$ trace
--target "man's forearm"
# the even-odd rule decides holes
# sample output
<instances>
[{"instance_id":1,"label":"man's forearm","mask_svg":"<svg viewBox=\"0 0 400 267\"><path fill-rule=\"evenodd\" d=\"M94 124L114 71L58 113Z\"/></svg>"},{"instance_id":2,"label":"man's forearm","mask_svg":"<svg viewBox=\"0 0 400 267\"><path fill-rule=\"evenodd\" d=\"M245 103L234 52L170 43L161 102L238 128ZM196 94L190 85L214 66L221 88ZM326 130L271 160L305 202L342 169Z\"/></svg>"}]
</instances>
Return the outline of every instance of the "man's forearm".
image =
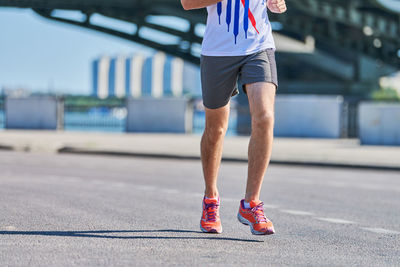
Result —
<instances>
[{"instance_id":1,"label":"man's forearm","mask_svg":"<svg viewBox=\"0 0 400 267\"><path fill-rule=\"evenodd\" d=\"M223 1L221 0L181 0L182 5L185 10L196 9L203 8L217 3Z\"/></svg>"}]
</instances>

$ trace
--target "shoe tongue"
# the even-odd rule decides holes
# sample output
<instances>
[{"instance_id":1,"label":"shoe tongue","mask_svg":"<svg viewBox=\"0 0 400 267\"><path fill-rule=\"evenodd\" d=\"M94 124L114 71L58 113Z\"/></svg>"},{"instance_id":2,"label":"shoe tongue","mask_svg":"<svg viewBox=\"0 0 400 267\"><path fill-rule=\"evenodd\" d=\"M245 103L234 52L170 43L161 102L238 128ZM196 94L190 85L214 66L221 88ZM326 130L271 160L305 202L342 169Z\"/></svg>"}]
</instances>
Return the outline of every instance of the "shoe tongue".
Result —
<instances>
[{"instance_id":1,"label":"shoe tongue","mask_svg":"<svg viewBox=\"0 0 400 267\"><path fill-rule=\"evenodd\" d=\"M218 199L210 198L205 198L204 201L206 204L213 204L211 203L215 204L218 204Z\"/></svg>"},{"instance_id":2,"label":"shoe tongue","mask_svg":"<svg viewBox=\"0 0 400 267\"><path fill-rule=\"evenodd\" d=\"M251 208L253 208L260 204L262 202L258 200L259 201L253 201L255 200L251 201L250 200L250 204L249 202Z\"/></svg>"}]
</instances>

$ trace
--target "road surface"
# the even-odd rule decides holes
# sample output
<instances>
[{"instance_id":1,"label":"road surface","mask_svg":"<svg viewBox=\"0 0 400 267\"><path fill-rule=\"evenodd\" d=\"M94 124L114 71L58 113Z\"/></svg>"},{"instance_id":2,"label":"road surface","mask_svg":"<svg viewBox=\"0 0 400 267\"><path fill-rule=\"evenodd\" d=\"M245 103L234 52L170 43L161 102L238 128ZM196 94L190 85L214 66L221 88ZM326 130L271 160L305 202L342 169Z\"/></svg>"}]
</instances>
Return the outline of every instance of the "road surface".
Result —
<instances>
[{"instance_id":1,"label":"road surface","mask_svg":"<svg viewBox=\"0 0 400 267\"><path fill-rule=\"evenodd\" d=\"M280 265L326 265L397 266L400 262L400 174L395 172L383 172L367 170L300 167L272 165L268 171L262 192L262 199L265 203L267 216L274 222L277 233L271 236L252 236L248 228L237 221L236 217L239 201L245 192L246 163L223 163L220 173L221 215L224 231L221 235L203 234L199 230L203 184L200 161L191 160L152 159L79 155L59 155L2 151L0 155L0 261L2 266L73 266L212 265L224 266L239 265L257 266Z\"/></svg>"}]
</instances>

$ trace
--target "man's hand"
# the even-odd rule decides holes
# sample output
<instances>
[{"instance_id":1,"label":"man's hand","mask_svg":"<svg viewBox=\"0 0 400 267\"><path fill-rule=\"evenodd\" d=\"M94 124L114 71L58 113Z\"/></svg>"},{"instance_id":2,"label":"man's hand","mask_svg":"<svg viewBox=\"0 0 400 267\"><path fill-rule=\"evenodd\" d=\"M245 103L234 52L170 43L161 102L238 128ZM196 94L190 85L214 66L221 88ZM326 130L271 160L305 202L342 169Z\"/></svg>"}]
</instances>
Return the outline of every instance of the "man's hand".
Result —
<instances>
[{"instance_id":1,"label":"man's hand","mask_svg":"<svg viewBox=\"0 0 400 267\"><path fill-rule=\"evenodd\" d=\"M276 13L284 13L287 9L286 5L285 0L268 0L267 5L268 8L271 12Z\"/></svg>"}]
</instances>

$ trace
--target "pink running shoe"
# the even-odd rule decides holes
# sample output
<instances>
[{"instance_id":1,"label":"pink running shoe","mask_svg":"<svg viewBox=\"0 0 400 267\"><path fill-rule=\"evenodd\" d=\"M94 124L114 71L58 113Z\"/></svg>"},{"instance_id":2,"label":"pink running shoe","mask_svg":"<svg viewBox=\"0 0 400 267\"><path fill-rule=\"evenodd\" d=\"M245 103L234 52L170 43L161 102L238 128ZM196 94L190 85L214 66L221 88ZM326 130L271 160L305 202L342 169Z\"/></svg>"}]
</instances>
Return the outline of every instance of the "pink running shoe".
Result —
<instances>
[{"instance_id":1,"label":"pink running shoe","mask_svg":"<svg viewBox=\"0 0 400 267\"><path fill-rule=\"evenodd\" d=\"M201 219L200 224L200 228L202 232L209 233L222 233L222 228L220 219L219 214L219 209L220 201L215 199L208 199L204 197L203 200L203 210Z\"/></svg>"},{"instance_id":2,"label":"pink running shoe","mask_svg":"<svg viewBox=\"0 0 400 267\"><path fill-rule=\"evenodd\" d=\"M259 201L252 201L248 204L250 204L250 208L246 209L244 205L244 198L240 203L239 211L237 216L239 221L245 225L249 225L251 230L252 234L257 235L269 235L275 233L274 227L271 221L265 217L263 207L263 202Z\"/></svg>"}]
</instances>

